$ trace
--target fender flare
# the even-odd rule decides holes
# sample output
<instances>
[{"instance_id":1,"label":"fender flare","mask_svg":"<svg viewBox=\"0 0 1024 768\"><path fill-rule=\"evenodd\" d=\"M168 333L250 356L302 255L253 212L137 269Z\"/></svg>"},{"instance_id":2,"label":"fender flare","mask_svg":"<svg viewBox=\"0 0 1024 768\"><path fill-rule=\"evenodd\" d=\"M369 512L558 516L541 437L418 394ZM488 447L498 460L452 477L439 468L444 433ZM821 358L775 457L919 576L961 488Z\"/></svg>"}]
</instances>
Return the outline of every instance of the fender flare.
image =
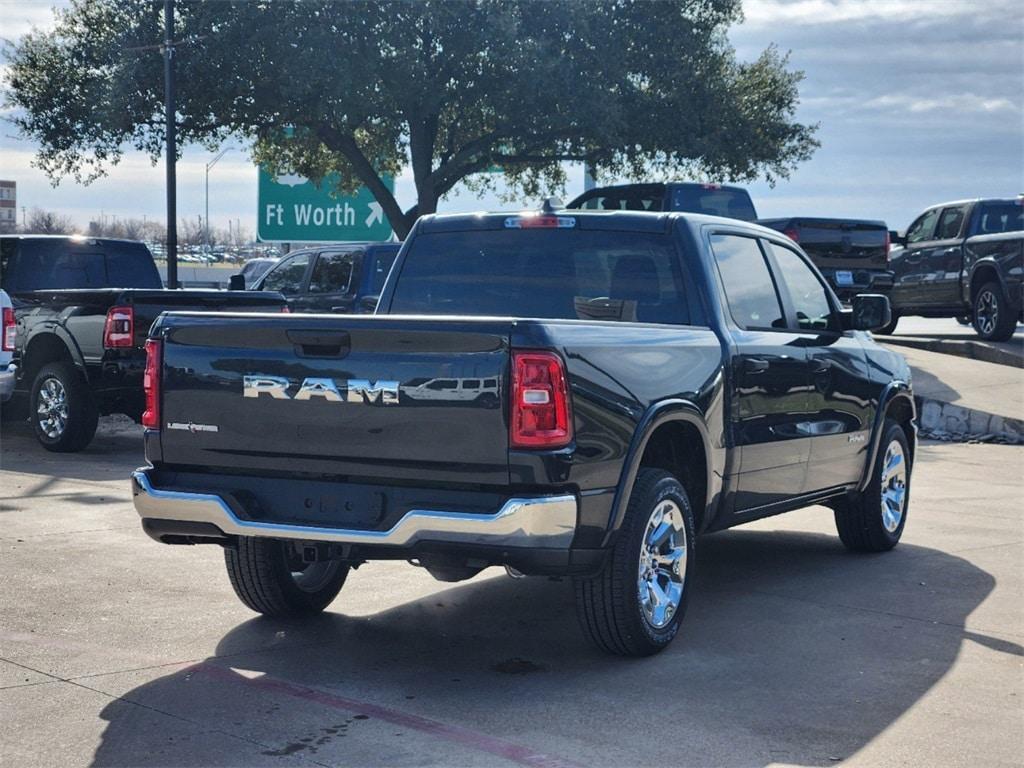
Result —
<instances>
[{"instance_id":1,"label":"fender flare","mask_svg":"<svg viewBox=\"0 0 1024 768\"><path fill-rule=\"evenodd\" d=\"M58 324L44 326L32 332L25 344L21 362L22 362L21 370L26 377L26 382L29 371L27 363L29 357L29 353L34 343L48 336L56 338L64 347L73 364L88 381L88 374L83 355L76 341L64 327ZM26 383L31 387L31 382Z\"/></svg>"},{"instance_id":2,"label":"fender flare","mask_svg":"<svg viewBox=\"0 0 1024 768\"><path fill-rule=\"evenodd\" d=\"M983 269L995 272L996 280L1004 294L1012 301L1012 297L1007 289L1005 278L1003 272L994 258L987 256L972 263L968 274L964 292L964 300L971 308L973 313L973 292L971 286L973 285L976 273Z\"/></svg>"},{"instance_id":3,"label":"fender flare","mask_svg":"<svg viewBox=\"0 0 1024 768\"><path fill-rule=\"evenodd\" d=\"M885 418L891 404L898 400L904 400L908 402L912 415L911 423L916 436L917 424L916 405L909 384L901 380L894 380L886 385L880 397L872 428L870 445L867 460L857 487L857 492L863 492L869 484L875 461L879 452ZM910 450L916 451L913 445Z\"/></svg>"},{"instance_id":4,"label":"fender flare","mask_svg":"<svg viewBox=\"0 0 1024 768\"><path fill-rule=\"evenodd\" d=\"M703 412L691 401L682 399L670 399L653 404L645 412L637 426L625 458L621 475L616 490L603 546L608 546L622 524L644 452L651 437L658 428L669 422L684 422L694 426L699 432L705 457L707 498L703 518L705 525L710 519L711 513L719 495L721 483L716 481L708 431Z\"/></svg>"}]
</instances>

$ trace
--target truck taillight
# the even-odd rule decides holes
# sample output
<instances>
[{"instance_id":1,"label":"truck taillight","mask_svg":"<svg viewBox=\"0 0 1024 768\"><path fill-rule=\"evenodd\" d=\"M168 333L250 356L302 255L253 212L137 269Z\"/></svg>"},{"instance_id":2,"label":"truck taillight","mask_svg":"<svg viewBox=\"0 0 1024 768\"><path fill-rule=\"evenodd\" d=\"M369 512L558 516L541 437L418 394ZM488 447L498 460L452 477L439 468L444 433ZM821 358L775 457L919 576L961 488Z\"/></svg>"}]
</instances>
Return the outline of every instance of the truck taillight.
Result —
<instances>
[{"instance_id":1,"label":"truck taillight","mask_svg":"<svg viewBox=\"0 0 1024 768\"><path fill-rule=\"evenodd\" d=\"M783 234L794 242L799 243L799 230L795 228L788 228L783 230Z\"/></svg>"},{"instance_id":2,"label":"truck taillight","mask_svg":"<svg viewBox=\"0 0 1024 768\"><path fill-rule=\"evenodd\" d=\"M134 324L134 312L131 306L115 306L108 310L103 332L103 346L108 349L115 348L128 348L133 346Z\"/></svg>"},{"instance_id":3,"label":"truck taillight","mask_svg":"<svg viewBox=\"0 0 1024 768\"><path fill-rule=\"evenodd\" d=\"M145 400L145 408L140 421L145 428L160 429L160 410L162 351L162 341L149 338L145 343L146 360L143 378L143 385Z\"/></svg>"},{"instance_id":4,"label":"truck taillight","mask_svg":"<svg viewBox=\"0 0 1024 768\"><path fill-rule=\"evenodd\" d=\"M571 442L573 435L567 377L562 359L552 352L536 351L524 351L512 353L512 370L510 439L512 447L535 449L540 448L551 449L564 447Z\"/></svg>"},{"instance_id":5,"label":"truck taillight","mask_svg":"<svg viewBox=\"0 0 1024 768\"><path fill-rule=\"evenodd\" d=\"M14 351L15 347L16 333L16 321L13 309L9 307L3 308L2 315L2 337L0 337L0 348L4 351Z\"/></svg>"},{"instance_id":6,"label":"truck taillight","mask_svg":"<svg viewBox=\"0 0 1024 768\"><path fill-rule=\"evenodd\" d=\"M886 229L885 236L884 247L886 260L888 260L889 255L891 250L891 237L890 232Z\"/></svg>"}]
</instances>

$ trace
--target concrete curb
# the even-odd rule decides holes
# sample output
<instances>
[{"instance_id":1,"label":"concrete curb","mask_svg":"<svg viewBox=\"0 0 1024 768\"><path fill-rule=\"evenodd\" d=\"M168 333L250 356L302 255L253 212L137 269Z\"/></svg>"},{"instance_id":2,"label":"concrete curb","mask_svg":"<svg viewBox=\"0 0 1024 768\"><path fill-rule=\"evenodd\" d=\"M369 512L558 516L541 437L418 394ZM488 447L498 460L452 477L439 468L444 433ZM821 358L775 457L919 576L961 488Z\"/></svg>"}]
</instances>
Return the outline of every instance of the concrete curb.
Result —
<instances>
[{"instance_id":1,"label":"concrete curb","mask_svg":"<svg viewBox=\"0 0 1024 768\"><path fill-rule=\"evenodd\" d=\"M879 343L911 347L928 351L954 355L965 358L1014 367L1024 368L1024 348L1019 354L998 347L992 346L985 342L968 339L961 340L929 338L925 337L875 336Z\"/></svg>"},{"instance_id":2,"label":"concrete curb","mask_svg":"<svg viewBox=\"0 0 1024 768\"><path fill-rule=\"evenodd\" d=\"M995 415L923 397L916 396L920 433L921 437L956 442L994 442L1018 445L1024 444L1024 421L1017 419Z\"/></svg>"}]
</instances>

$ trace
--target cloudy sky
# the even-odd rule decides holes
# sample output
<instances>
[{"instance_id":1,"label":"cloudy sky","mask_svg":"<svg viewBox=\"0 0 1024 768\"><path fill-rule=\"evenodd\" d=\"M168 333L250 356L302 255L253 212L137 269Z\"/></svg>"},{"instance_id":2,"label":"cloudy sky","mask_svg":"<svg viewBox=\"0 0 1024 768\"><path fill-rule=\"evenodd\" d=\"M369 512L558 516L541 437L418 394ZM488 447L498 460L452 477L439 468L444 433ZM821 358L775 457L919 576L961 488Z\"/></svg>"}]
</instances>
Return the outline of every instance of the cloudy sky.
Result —
<instances>
[{"instance_id":1,"label":"cloudy sky","mask_svg":"<svg viewBox=\"0 0 1024 768\"><path fill-rule=\"evenodd\" d=\"M981 196L1012 196L1024 191L1024 17L1016 0L745 0L745 22L730 33L740 59L751 59L771 43L791 52L791 65L805 72L799 120L820 124L821 149L786 182L750 185L761 216L800 214L879 218L902 230L922 207L945 200ZM30 166L34 148L7 125L0 126L0 178L17 180L19 205L60 210L82 225L100 216L163 218L163 167L153 167L146 156L131 153L105 178L85 188L67 179L54 189L43 174ZM238 218L251 231L255 228L256 174L243 146L237 146L211 171L211 218L216 227ZM48 28L52 23L51 1L0 0L0 36L13 41L33 26ZM179 167L179 215L195 217L203 212L204 165L211 156L201 149L187 148ZM504 208L496 199L458 192L440 205L444 212ZM415 202L411 178L401 176L396 184L400 203L407 206ZM567 196L582 191L582 170L572 169Z\"/></svg>"}]
</instances>

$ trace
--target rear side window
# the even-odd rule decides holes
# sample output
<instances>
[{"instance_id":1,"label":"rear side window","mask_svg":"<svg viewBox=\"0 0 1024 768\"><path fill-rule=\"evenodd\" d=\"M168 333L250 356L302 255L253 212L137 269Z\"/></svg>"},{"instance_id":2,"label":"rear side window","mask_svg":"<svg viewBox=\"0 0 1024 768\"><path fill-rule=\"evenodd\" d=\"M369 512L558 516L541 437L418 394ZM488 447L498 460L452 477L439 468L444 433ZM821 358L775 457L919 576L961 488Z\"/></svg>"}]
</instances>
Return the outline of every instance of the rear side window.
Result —
<instances>
[{"instance_id":1,"label":"rear side window","mask_svg":"<svg viewBox=\"0 0 1024 768\"><path fill-rule=\"evenodd\" d=\"M581 203L575 203L569 207L589 210L609 210L652 211L657 212L663 210L665 191L664 187L626 187L617 189L601 190L596 190L588 196L584 195Z\"/></svg>"},{"instance_id":2,"label":"rear side window","mask_svg":"<svg viewBox=\"0 0 1024 768\"><path fill-rule=\"evenodd\" d=\"M672 210L719 216L753 222L757 217L753 204L747 192L742 189L724 188L709 184L678 187L672 191Z\"/></svg>"},{"instance_id":3,"label":"rear side window","mask_svg":"<svg viewBox=\"0 0 1024 768\"><path fill-rule=\"evenodd\" d=\"M13 264L18 241L14 238L0 238L0 288L6 288L8 280L8 273L10 268Z\"/></svg>"},{"instance_id":4,"label":"rear side window","mask_svg":"<svg viewBox=\"0 0 1024 768\"><path fill-rule=\"evenodd\" d=\"M353 253L330 253L320 254L310 280L309 293L344 293L348 292L352 274L353 258Z\"/></svg>"},{"instance_id":5,"label":"rear side window","mask_svg":"<svg viewBox=\"0 0 1024 768\"><path fill-rule=\"evenodd\" d=\"M991 234L1024 230L1024 202L1011 202L984 203L979 206L979 212L977 216L976 234Z\"/></svg>"},{"instance_id":6,"label":"rear side window","mask_svg":"<svg viewBox=\"0 0 1024 768\"><path fill-rule=\"evenodd\" d=\"M588 319L678 324L690 323L683 275L677 252L669 235L632 232L546 229L450 232L419 235L412 243L396 282L389 313L511 316L562 319Z\"/></svg>"},{"instance_id":7,"label":"rear side window","mask_svg":"<svg viewBox=\"0 0 1024 768\"><path fill-rule=\"evenodd\" d=\"M730 312L735 322L741 327L747 329L784 329L786 325L781 304L768 265L756 239L739 235L717 234L711 237L712 249L722 280Z\"/></svg>"},{"instance_id":8,"label":"rear side window","mask_svg":"<svg viewBox=\"0 0 1024 768\"><path fill-rule=\"evenodd\" d=\"M303 253L284 260L278 264L266 275L261 286L261 290L281 292L286 295L294 295L302 292L303 282L310 260L311 254Z\"/></svg>"},{"instance_id":9,"label":"rear side window","mask_svg":"<svg viewBox=\"0 0 1024 768\"><path fill-rule=\"evenodd\" d=\"M69 240L56 238L43 240L26 239L20 242L16 258L10 270L5 269L5 282L9 291L26 291L54 289L143 288L162 288L162 282L148 249L142 244L113 242L98 240Z\"/></svg>"},{"instance_id":10,"label":"rear side window","mask_svg":"<svg viewBox=\"0 0 1024 768\"><path fill-rule=\"evenodd\" d=\"M961 206L959 207L952 207L944 209L939 220L936 236L936 239L942 240L955 238L959 235L965 214L965 208Z\"/></svg>"},{"instance_id":11,"label":"rear side window","mask_svg":"<svg viewBox=\"0 0 1024 768\"><path fill-rule=\"evenodd\" d=\"M397 251L393 252L385 252L377 252L373 258L373 262L370 268L371 272L369 284L370 295L378 295L382 292L384 284L397 255Z\"/></svg>"},{"instance_id":12,"label":"rear side window","mask_svg":"<svg viewBox=\"0 0 1024 768\"><path fill-rule=\"evenodd\" d=\"M937 221L941 209L933 209L925 213L916 220L908 229L906 235L906 242L909 244L931 240Z\"/></svg>"}]
</instances>

